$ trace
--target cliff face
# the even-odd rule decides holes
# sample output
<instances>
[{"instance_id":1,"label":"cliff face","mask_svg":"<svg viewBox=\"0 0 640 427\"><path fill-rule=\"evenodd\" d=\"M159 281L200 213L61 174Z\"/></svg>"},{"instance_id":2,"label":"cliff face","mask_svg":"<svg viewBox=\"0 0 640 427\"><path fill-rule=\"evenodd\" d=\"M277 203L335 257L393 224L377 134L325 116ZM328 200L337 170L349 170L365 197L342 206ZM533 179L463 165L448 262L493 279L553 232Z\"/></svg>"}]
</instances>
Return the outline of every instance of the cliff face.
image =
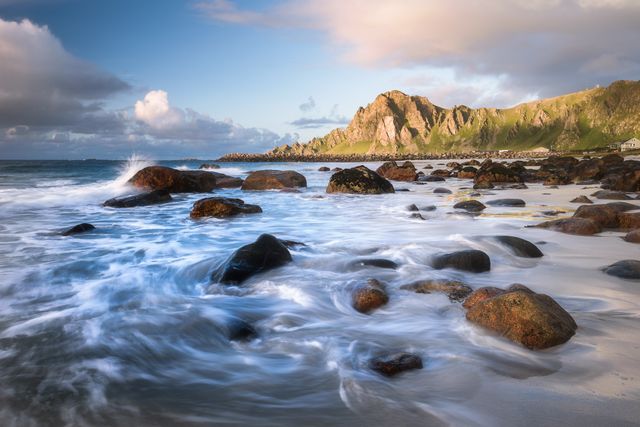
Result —
<instances>
[{"instance_id":1,"label":"cliff face","mask_svg":"<svg viewBox=\"0 0 640 427\"><path fill-rule=\"evenodd\" d=\"M449 151L497 150L501 149L526 150L541 147L559 150L594 148L640 135L640 81L618 81L605 88L595 88L558 97L523 104L507 109L482 108L476 109L460 106L448 109L437 106L424 97L409 96L399 91L386 92L380 95L367 107L359 109L347 128L334 130L322 138L315 138L307 144L285 145L272 150L271 154L287 154L304 155L324 153L329 154L366 154L439 153Z\"/></svg>"}]
</instances>

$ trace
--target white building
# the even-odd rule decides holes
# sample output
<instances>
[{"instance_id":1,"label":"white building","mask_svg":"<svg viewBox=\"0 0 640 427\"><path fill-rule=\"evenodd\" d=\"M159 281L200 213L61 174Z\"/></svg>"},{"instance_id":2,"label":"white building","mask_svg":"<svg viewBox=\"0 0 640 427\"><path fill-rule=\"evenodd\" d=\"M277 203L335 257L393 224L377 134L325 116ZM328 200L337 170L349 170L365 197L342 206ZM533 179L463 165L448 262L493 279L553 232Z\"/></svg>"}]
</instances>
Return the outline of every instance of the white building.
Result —
<instances>
[{"instance_id":1,"label":"white building","mask_svg":"<svg viewBox=\"0 0 640 427\"><path fill-rule=\"evenodd\" d=\"M640 141L639 139L634 137L634 138L622 143L620 146L621 151L638 150L640 150Z\"/></svg>"}]
</instances>

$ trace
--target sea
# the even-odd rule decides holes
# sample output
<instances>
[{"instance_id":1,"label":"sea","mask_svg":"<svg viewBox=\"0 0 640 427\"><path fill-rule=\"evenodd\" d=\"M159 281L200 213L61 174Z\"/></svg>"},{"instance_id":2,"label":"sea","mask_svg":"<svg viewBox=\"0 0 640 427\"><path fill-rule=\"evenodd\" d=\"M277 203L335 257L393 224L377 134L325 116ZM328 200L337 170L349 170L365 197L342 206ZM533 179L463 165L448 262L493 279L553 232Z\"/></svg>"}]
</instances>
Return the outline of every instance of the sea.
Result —
<instances>
[{"instance_id":1,"label":"sea","mask_svg":"<svg viewBox=\"0 0 640 427\"><path fill-rule=\"evenodd\" d=\"M472 194L471 181L451 178L439 183L394 183L397 193L382 195L328 195L325 190L332 172L318 172L320 166L348 168L356 163L223 163L217 172L239 177L260 169L296 170L306 176L309 185L299 192L215 190L215 195L238 198L262 207L264 213L225 219L193 220L188 216L193 203L209 194L175 194L172 203L120 209L102 207L104 200L137 192L127 182L142 167L158 164L185 170L198 169L202 161L155 161L136 157L123 161L0 161L0 426L581 426L640 426L640 282L605 275L601 268L622 259L640 259L640 246L623 241L621 232L604 232L595 236L576 236L527 226L571 215L578 206L569 200L598 190L598 186L570 185L555 189L528 183L528 189L484 190L477 199L523 198L525 208L489 207L476 217L453 210L453 205ZM543 351L531 351L466 321L464 307L441 294L415 294L400 287L422 279L457 279L474 288L519 283L552 297L572 315L579 327L569 342ZM265 233L304 243L291 249L293 263L258 275L239 286L224 286L211 282L211 274L239 248ZM477 274L429 266L435 254L469 248L484 250L491 257L492 271ZM352 309L349 288L372 277L388 284L389 303L367 315ZM424 367L389 378L369 369L370 357L400 350L420 355ZM513 235L534 242L545 255L541 258L520 258L491 238L498 235ZM258 334L253 340L229 340L229 331L240 322L248 322ZM397 270L354 266L356 260L381 257L398 263ZM61 236L63 230L86 221L97 229L74 236ZM443 168L443 160L414 162L419 167ZM414 218L407 207L415 203L424 219ZM436 187L447 187L452 194L434 194Z\"/></svg>"}]
</instances>

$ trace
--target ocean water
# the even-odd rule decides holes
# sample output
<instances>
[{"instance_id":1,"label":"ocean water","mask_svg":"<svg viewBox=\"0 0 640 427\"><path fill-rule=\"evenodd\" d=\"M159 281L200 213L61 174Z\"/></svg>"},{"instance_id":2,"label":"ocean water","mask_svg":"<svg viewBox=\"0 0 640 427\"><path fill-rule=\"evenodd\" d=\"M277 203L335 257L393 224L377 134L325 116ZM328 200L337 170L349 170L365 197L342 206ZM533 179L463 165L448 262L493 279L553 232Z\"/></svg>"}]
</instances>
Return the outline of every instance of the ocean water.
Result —
<instances>
[{"instance_id":1,"label":"ocean water","mask_svg":"<svg viewBox=\"0 0 640 427\"><path fill-rule=\"evenodd\" d=\"M526 208L489 207L477 217L454 213L452 205L470 194L470 180L449 179L446 183L393 183L411 191L379 196L327 195L324 190L331 174L312 163L225 163L220 172L244 178L249 171L268 168L297 170L305 175L310 186L299 193L216 190L217 195L239 198L262 206L264 213L228 219L190 220L189 209L204 194L176 194L172 203L127 209L103 208L103 200L136 192L126 182L139 169L155 162L135 158L128 161L80 161L36 162L0 161L0 424L4 426L168 426L172 425L357 426L525 426L640 425L640 283L607 276L599 269L620 259L640 258L640 246L622 241L622 233L606 232L589 238L524 227L546 220L543 211L560 210L569 215L578 207L568 200L597 190L574 185L553 189L530 183L528 190L489 191L478 200L514 197L526 199ZM530 351L466 322L462 306L439 294L417 294L399 289L401 285L429 277L461 280L475 288L488 285L502 287L518 282L554 298L573 315L579 327L576 335L566 344L543 351ZM292 264L254 277L240 287L212 286L208 276L239 247L255 240L262 232L307 244L292 250ZM429 260L435 253L465 248L478 248L491 255L492 271L480 274L431 269ZM348 286L375 277L389 284L390 303L367 316L351 309ZM394 350L415 352L423 358L424 368L386 379L367 368L370 356ZM535 241L546 256L539 259L518 258L487 237L508 234ZM396 270L350 268L350 261L368 257L392 259L401 266ZM253 324L259 338L248 341L229 341L227 336L239 319ZM63 238L59 232L82 221L96 225L96 231ZM436 211L422 211L425 220L411 219L406 206L437 206ZM179 161L158 163L182 169L196 169L201 162ZM434 187L450 187L452 195L433 195Z\"/></svg>"}]
</instances>

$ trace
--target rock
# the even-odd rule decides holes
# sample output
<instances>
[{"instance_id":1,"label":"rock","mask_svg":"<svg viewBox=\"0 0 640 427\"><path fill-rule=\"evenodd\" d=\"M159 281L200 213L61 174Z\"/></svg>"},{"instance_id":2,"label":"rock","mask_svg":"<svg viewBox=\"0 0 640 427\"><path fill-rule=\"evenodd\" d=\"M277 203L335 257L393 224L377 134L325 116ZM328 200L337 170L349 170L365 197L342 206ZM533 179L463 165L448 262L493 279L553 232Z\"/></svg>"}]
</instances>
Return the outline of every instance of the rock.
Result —
<instances>
[{"instance_id":1,"label":"rock","mask_svg":"<svg viewBox=\"0 0 640 427\"><path fill-rule=\"evenodd\" d=\"M74 226L66 230L61 233L63 236L68 236L83 233L94 230L95 228L96 227L91 224L87 223L82 223Z\"/></svg>"},{"instance_id":2,"label":"rock","mask_svg":"<svg viewBox=\"0 0 640 427\"><path fill-rule=\"evenodd\" d=\"M538 258L543 256L543 254L538 247L534 244L524 239L518 237L512 236L506 236L496 236L495 239L506 246L508 246L514 253L516 255L520 257L534 258Z\"/></svg>"},{"instance_id":3,"label":"rock","mask_svg":"<svg viewBox=\"0 0 640 427\"><path fill-rule=\"evenodd\" d=\"M362 165L357 167L343 170L332 175L326 190L327 193L340 193L363 194L375 194L394 193L394 188L390 182L373 171Z\"/></svg>"},{"instance_id":4,"label":"rock","mask_svg":"<svg viewBox=\"0 0 640 427\"><path fill-rule=\"evenodd\" d=\"M452 175L451 174L448 170L444 169L437 169L433 171L432 171L430 175L431 176L442 177L444 178L449 177Z\"/></svg>"},{"instance_id":5,"label":"rock","mask_svg":"<svg viewBox=\"0 0 640 427\"><path fill-rule=\"evenodd\" d=\"M251 172L244 181L241 188L243 190L259 190L282 189L289 189L307 186L306 178L301 174L295 171L266 170L257 171Z\"/></svg>"},{"instance_id":6,"label":"rock","mask_svg":"<svg viewBox=\"0 0 640 427\"><path fill-rule=\"evenodd\" d=\"M465 210L469 212L480 212L486 208L486 206L482 203L476 200L469 200L465 201L459 202L454 205L454 209L461 209Z\"/></svg>"},{"instance_id":7,"label":"rock","mask_svg":"<svg viewBox=\"0 0 640 427\"><path fill-rule=\"evenodd\" d=\"M129 181L134 187L150 190L166 190L170 193L209 192L216 188L239 187L242 183L241 179L214 172L202 171L183 171L161 166L150 166L138 171Z\"/></svg>"},{"instance_id":8,"label":"rock","mask_svg":"<svg viewBox=\"0 0 640 427\"><path fill-rule=\"evenodd\" d=\"M358 311L362 313L366 313L388 303L389 298L385 288L387 286L375 279L370 279L365 284L361 284L355 287L352 292L352 306Z\"/></svg>"},{"instance_id":9,"label":"rock","mask_svg":"<svg viewBox=\"0 0 640 427\"><path fill-rule=\"evenodd\" d=\"M217 164L211 164L205 163L200 165L199 169L220 169L220 166Z\"/></svg>"},{"instance_id":10,"label":"rock","mask_svg":"<svg viewBox=\"0 0 640 427\"><path fill-rule=\"evenodd\" d=\"M172 200L170 193L166 190L157 190L149 192L130 196L118 198L113 198L108 200L103 203L103 206L117 208L127 208L141 206L145 206L164 203L168 202Z\"/></svg>"},{"instance_id":11,"label":"rock","mask_svg":"<svg viewBox=\"0 0 640 427\"><path fill-rule=\"evenodd\" d=\"M506 292L520 291L524 291L530 293L535 293L529 288L524 285L517 283L510 285L506 290Z\"/></svg>"},{"instance_id":12,"label":"rock","mask_svg":"<svg viewBox=\"0 0 640 427\"><path fill-rule=\"evenodd\" d=\"M190 216L192 218L212 217L219 218L225 218L241 214L246 214L261 213L262 209L258 205L246 204L243 200L239 199L219 197L213 197L209 198L201 199L195 202L191 211Z\"/></svg>"},{"instance_id":13,"label":"rock","mask_svg":"<svg viewBox=\"0 0 640 427\"><path fill-rule=\"evenodd\" d=\"M406 161L403 165L399 166L394 160L386 162L376 170L377 173L385 178L390 180L403 181L415 181L418 176L416 169L412 162Z\"/></svg>"},{"instance_id":14,"label":"rock","mask_svg":"<svg viewBox=\"0 0 640 427\"><path fill-rule=\"evenodd\" d=\"M502 294L506 292L505 290L495 287L483 287L474 291L467 297L463 303L463 308L469 309L477 303L494 297Z\"/></svg>"},{"instance_id":15,"label":"rock","mask_svg":"<svg viewBox=\"0 0 640 427\"><path fill-rule=\"evenodd\" d=\"M577 326L573 318L557 302L547 295L528 292L521 290L511 291L474 303L467 312L466 317L471 322L491 330L530 349L543 349L566 343L575 333Z\"/></svg>"},{"instance_id":16,"label":"rock","mask_svg":"<svg viewBox=\"0 0 640 427\"><path fill-rule=\"evenodd\" d=\"M633 230L626 234L627 235L623 238L626 242L635 243L640 243L640 229L635 229L637 230Z\"/></svg>"},{"instance_id":17,"label":"rock","mask_svg":"<svg viewBox=\"0 0 640 427\"><path fill-rule=\"evenodd\" d=\"M406 207L407 211L412 212L418 212L419 210L419 208L414 204L412 204Z\"/></svg>"},{"instance_id":18,"label":"rock","mask_svg":"<svg viewBox=\"0 0 640 427\"><path fill-rule=\"evenodd\" d=\"M294 248L300 246L307 246L306 244L301 242L290 240L279 239L280 241L285 247L290 248Z\"/></svg>"},{"instance_id":19,"label":"rock","mask_svg":"<svg viewBox=\"0 0 640 427\"><path fill-rule=\"evenodd\" d=\"M640 279L640 261L636 260L622 260L608 266L603 270L606 274L622 278L629 279Z\"/></svg>"},{"instance_id":20,"label":"rock","mask_svg":"<svg viewBox=\"0 0 640 427\"><path fill-rule=\"evenodd\" d=\"M351 262L350 266L355 268L374 267L388 269L396 269L399 267L398 264L390 260L377 258L373 258L369 259L362 259Z\"/></svg>"},{"instance_id":21,"label":"rock","mask_svg":"<svg viewBox=\"0 0 640 427\"><path fill-rule=\"evenodd\" d=\"M433 169L433 166L431 165L427 165L422 169Z\"/></svg>"},{"instance_id":22,"label":"rock","mask_svg":"<svg viewBox=\"0 0 640 427\"><path fill-rule=\"evenodd\" d=\"M438 208L434 205L426 205L428 206L423 206L419 209L426 212L434 211Z\"/></svg>"},{"instance_id":23,"label":"rock","mask_svg":"<svg viewBox=\"0 0 640 427\"><path fill-rule=\"evenodd\" d=\"M575 218L583 218L590 219L597 223L600 227L607 228L618 228L618 214L614 208L606 205L581 205L576 211L573 216Z\"/></svg>"},{"instance_id":24,"label":"rock","mask_svg":"<svg viewBox=\"0 0 640 427\"><path fill-rule=\"evenodd\" d=\"M404 353L399 353L372 358L369 362L370 369L390 377L398 374L404 371L416 369L422 369L423 367L422 359L418 355L402 352Z\"/></svg>"},{"instance_id":25,"label":"rock","mask_svg":"<svg viewBox=\"0 0 640 427\"><path fill-rule=\"evenodd\" d=\"M490 259L488 255L482 251L478 250L464 250L455 252L437 255L432 259L432 267L439 270L447 268L451 268L478 273L488 271L490 270Z\"/></svg>"},{"instance_id":26,"label":"rock","mask_svg":"<svg viewBox=\"0 0 640 427\"><path fill-rule=\"evenodd\" d=\"M291 254L282 242L274 236L267 234L263 234L253 243L244 246L238 249L222 267L212 275L212 279L221 283L228 284L240 284L254 275L282 266L292 261Z\"/></svg>"},{"instance_id":27,"label":"rock","mask_svg":"<svg viewBox=\"0 0 640 427\"><path fill-rule=\"evenodd\" d=\"M422 280L406 285L401 286L400 289L411 291L418 293L428 294L436 292L443 293L447 295L451 301L463 301L472 291L472 289L464 283L457 281L442 279L436 279L432 280Z\"/></svg>"},{"instance_id":28,"label":"rock","mask_svg":"<svg viewBox=\"0 0 640 427\"><path fill-rule=\"evenodd\" d=\"M582 195L570 201L570 203L571 203L592 204L593 202L586 196Z\"/></svg>"},{"instance_id":29,"label":"rock","mask_svg":"<svg viewBox=\"0 0 640 427\"><path fill-rule=\"evenodd\" d=\"M429 175L427 176L422 176L417 179L421 182L442 182L446 181L445 178L444 178L440 176Z\"/></svg>"},{"instance_id":30,"label":"rock","mask_svg":"<svg viewBox=\"0 0 640 427\"><path fill-rule=\"evenodd\" d=\"M519 183L523 182L523 178L513 170L508 167L498 163L488 163L480 167L474 179L476 185L492 183L497 183L512 182Z\"/></svg>"},{"instance_id":31,"label":"rock","mask_svg":"<svg viewBox=\"0 0 640 427\"><path fill-rule=\"evenodd\" d=\"M330 170L330 168L325 166L318 168L318 171L323 172L331 171Z\"/></svg>"},{"instance_id":32,"label":"rock","mask_svg":"<svg viewBox=\"0 0 640 427\"><path fill-rule=\"evenodd\" d=\"M600 190L590 195L598 199L619 200L629 200L632 198L628 196L623 192L617 191L604 190Z\"/></svg>"},{"instance_id":33,"label":"rock","mask_svg":"<svg viewBox=\"0 0 640 427\"><path fill-rule=\"evenodd\" d=\"M477 169L475 167L469 166L465 166L467 167L463 167L457 174L458 179L474 179L477 173Z\"/></svg>"},{"instance_id":34,"label":"rock","mask_svg":"<svg viewBox=\"0 0 640 427\"><path fill-rule=\"evenodd\" d=\"M507 199L499 199L487 201L486 204L491 206L512 207L524 207L526 204L524 200L520 199L515 199L509 198Z\"/></svg>"},{"instance_id":35,"label":"rock","mask_svg":"<svg viewBox=\"0 0 640 427\"><path fill-rule=\"evenodd\" d=\"M473 189L492 189L495 187L491 182L487 181L480 181L482 182L478 182L473 185Z\"/></svg>"},{"instance_id":36,"label":"rock","mask_svg":"<svg viewBox=\"0 0 640 427\"><path fill-rule=\"evenodd\" d=\"M602 231L602 227L596 222L590 219L582 218L569 218L565 219L561 219L543 222L535 227L545 228L570 234L581 235L593 235Z\"/></svg>"},{"instance_id":37,"label":"rock","mask_svg":"<svg viewBox=\"0 0 640 427\"><path fill-rule=\"evenodd\" d=\"M337 167L336 167L331 170L334 172L338 172L343 170L343 168Z\"/></svg>"},{"instance_id":38,"label":"rock","mask_svg":"<svg viewBox=\"0 0 640 427\"><path fill-rule=\"evenodd\" d=\"M618 227L624 230L640 229L640 212L624 212L618 214Z\"/></svg>"},{"instance_id":39,"label":"rock","mask_svg":"<svg viewBox=\"0 0 640 427\"><path fill-rule=\"evenodd\" d=\"M227 336L230 341L248 341L257 337L258 335L257 331L247 322L240 319L234 318L227 323Z\"/></svg>"},{"instance_id":40,"label":"rock","mask_svg":"<svg viewBox=\"0 0 640 427\"><path fill-rule=\"evenodd\" d=\"M435 189L434 188L433 193L438 194L452 194L452 191L446 188L440 187L439 187Z\"/></svg>"},{"instance_id":41,"label":"rock","mask_svg":"<svg viewBox=\"0 0 640 427\"><path fill-rule=\"evenodd\" d=\"M425 218L419 213L414 213L410 215L410 218L413 219L425 220Z\"/></svg>"}]
</instances>

